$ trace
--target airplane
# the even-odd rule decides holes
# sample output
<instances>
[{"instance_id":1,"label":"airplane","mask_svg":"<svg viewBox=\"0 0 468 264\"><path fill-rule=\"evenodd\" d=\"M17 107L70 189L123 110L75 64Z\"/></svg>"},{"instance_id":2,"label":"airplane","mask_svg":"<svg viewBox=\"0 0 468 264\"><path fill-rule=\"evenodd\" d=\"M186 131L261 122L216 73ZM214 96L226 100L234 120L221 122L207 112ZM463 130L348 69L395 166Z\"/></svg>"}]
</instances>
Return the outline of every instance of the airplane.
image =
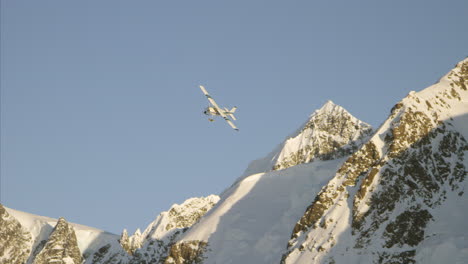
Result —
<instances>
[{"instance_id":1,"label":"airplane","mask_svg":"<svg viewBox=\"0 0 468 264\"><path fill-rule=\"evenodd\" d=\"M210 104L204 111L203 113L206 115L211 116L221 116L234 130L239 131L239 130L234 124L231 120L237 120L234 115L235 110L236 111L237 107L234 107L230 110L226 109L228 108L223 108L219 107L212 97L210 96L204 87L205 86L199 85L200 88L207 98ZM212 118L208 118L209 121L212 122L215 120Z\"/></svg>"}]
</instances>

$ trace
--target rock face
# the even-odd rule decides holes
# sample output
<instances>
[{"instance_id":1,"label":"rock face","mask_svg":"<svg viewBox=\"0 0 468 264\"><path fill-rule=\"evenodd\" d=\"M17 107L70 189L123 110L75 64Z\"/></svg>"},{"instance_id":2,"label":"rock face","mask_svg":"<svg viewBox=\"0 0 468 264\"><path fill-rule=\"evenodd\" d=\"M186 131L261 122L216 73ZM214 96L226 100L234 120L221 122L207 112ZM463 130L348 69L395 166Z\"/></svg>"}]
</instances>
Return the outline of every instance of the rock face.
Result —
<instances>
[{"instance_id":1,"label":"rock face","mask_svg":"<svg viewBox=\"0 0 468 264\"><path fill-rule=\"evenodd\" d=\"M197 264L201 264L205 259L204 254L207 248L207 243L198 241L183 241L185 242L180 242L173 245L170 250L169 255L163 264L172 264L170 263L179 264L184 264L188 263Z\"/></svg>"},{"instance_id":2,"label":"rock face","mask_svg":"<svg viewBox=\"0 0 468 264\"><path fill-rule=\"evenodd\" d=\"M136 250L142 247L142 235L140 229L137 229L134 234L130 238L126 229L124 229L121 236L120 241L119 239L120 244L125 251L130 254L133 255Z\"/></svg>"},{"instance_id":3,"label":"rock face","mask_svg":"<svg viewBox=\"0 0 468 264\"><path fill-rule=\"evenodd\" d=\"M57 223L53 231L44 247L34 260L34 264L47 264L51 263L76 264L82 263L83 260L78 245L77 239L73 228L64 218L60 218Z\"/></svg>"},{"instance_id":4,"label":"rock face","mask_svg":"<svg viewBox=\"0 0 468 264\"><path fill-rule=\"evenodd\" d=\"M441 212L442 208L456 205L467 199L463 197L466 184L467 167L466 156L468 149L466 129L468 109L468 59L460 63L438 83L418 93L412 92L393 108L388 119L371 139L345 162L337 172L335 176L320 192L293 229L287 252L283 257L284 263L358 263L363 260L367 263L416 263L419 252L423 250L422 242L430 236L439 236L436 230L427 229L433 222L448 221ZM466 225L453 228L466 230ZM441 241L433 240L435 247ZM455 206L453 210L464 210ZM463 253L459 253L461 258L465 257Z\"/></svg>"},{"instance_id":5,"label":"rock face","mask_svg":"<svg viewBox=\"0 0 468 264\"><path fill-rule=\"evenodd\" d=\"M26 263L27 260L31 252L32 242L32 238L30 233L22 227L20 223L6 211L6 210L0 203L0 263L9 264L15 264Z\"/></svg>"}]
</instances>

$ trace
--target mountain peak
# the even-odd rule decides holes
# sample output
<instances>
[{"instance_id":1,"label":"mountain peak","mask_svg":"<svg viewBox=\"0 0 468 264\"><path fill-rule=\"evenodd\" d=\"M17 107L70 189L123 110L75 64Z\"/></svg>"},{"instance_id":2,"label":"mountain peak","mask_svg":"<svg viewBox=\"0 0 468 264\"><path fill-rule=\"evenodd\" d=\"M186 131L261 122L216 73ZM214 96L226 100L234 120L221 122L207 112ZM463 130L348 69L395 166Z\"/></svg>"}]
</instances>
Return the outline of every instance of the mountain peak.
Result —
<instances>
[{"instance_id":1,"label":"mountain peak","mask_svg":"<svg viewBox=\"0 0 468 264\"><path fill-rule=\"evenodd\" d=\"M356 118L343 108L329 99L322 107L316 110L310 115L308 119L296 132L292 134L269 154L265 157L251 162L246 170L239 180L247 176L257 173L288 168L300 164L310 162L315 159L327 160L340 158L348 155L355 151L373 132L372 126Z\"/></svg>"},{"instance_id":2,"label":"mountain peak","mask_svg":"<svg viewBox=\"0 0 468 264\"><path fill-rule=\"evenodd\" d=\"M321 107L321 108L315 111L311 115L312 117L315 113L319 112L321 113L328 112L333 112L335 110L339 109L343 109L342 107L334 103L333 101L329 100Z\"/></svg>"},{"instance_id":3,"label":"mountain peak","mask_svg":"<svg viewBox=\"0 0 468 264\"><path fill-rule=\"evenodd\" d=\"M335 104L329 99L321 108L313 112L305 124L295 135L288 138L283 144L283 146L277 155L273 169L283 169L303 163L307 163L316 158L327 160L339 158L343 157L352 153L369 137L372 132L371 126L366 123L361 121L353 116L341 106Z\"/></svg>"},{"instance_id":4,"label":"mountain peak","mask_svg":"<svg viewBox=\"0 0 468 264\"><path fill-rule=\"evenodd\" d=\"M317 116L322 116L320 115L327 116L346 116L347 119L348 117L352 120L357 122L364 123L353 116L345 109L341 106L336 104L332 101L328 100L322 107L314 111L309 117L309 123L313 118L317 119ZM307 126L306 124L304 127Z\"/></svg>"}]
</instances>

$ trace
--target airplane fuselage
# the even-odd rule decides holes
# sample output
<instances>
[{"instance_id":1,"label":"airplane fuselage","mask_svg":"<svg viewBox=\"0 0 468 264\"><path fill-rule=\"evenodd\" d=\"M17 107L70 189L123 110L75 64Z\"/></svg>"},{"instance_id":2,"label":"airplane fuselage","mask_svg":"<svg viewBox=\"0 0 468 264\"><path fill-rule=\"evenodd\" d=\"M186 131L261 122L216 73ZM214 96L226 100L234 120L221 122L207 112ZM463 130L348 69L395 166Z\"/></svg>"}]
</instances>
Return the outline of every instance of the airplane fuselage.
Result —
<instances>
[{"instance_id":1,"label":"airplane fuselage","mask_svg":"<svg viewBox=\"0 0 468 264\"><path fill-rule=\"evenodd\" d=\"M208 106L210 107L206 107L203 113L206 115L211 116L221 116L220 110L221 110L224 115L232 115L234 114L235 108L233 108L234 111L230 111L226 109L218 109L216 107Z\"/></svg>"},{"instance_id":2,"label":"airplane fuselage","mask_svg":"<svg viewBox=\"0 0 468 264\"><path fill-rule=\"evenodd\" d=\"M219 116L220 114L218 110L214 107L206 107L203 113L206 115L211 116Z\"/></svg>"}]
</instances>

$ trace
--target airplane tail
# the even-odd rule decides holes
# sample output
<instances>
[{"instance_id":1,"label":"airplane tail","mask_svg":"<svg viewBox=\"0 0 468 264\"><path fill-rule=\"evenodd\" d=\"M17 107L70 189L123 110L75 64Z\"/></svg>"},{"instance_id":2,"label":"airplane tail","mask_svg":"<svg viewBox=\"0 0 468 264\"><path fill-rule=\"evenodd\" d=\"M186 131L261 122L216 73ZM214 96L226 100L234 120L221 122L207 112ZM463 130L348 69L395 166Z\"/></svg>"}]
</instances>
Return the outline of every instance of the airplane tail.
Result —
<instances>
[{"instance_id":1,"label":"airplane tail","mask_svg":"<svg viewBox=\"0 0 468 264\"><path fill-rule=\"evenodd\" d=\"M230 110L229 111L226 107L225 110L227 115L234 120L237 120L234 115L234 111L235 112L237 108L236 106L234 107Z\"/></svg>"}]
</instances>

